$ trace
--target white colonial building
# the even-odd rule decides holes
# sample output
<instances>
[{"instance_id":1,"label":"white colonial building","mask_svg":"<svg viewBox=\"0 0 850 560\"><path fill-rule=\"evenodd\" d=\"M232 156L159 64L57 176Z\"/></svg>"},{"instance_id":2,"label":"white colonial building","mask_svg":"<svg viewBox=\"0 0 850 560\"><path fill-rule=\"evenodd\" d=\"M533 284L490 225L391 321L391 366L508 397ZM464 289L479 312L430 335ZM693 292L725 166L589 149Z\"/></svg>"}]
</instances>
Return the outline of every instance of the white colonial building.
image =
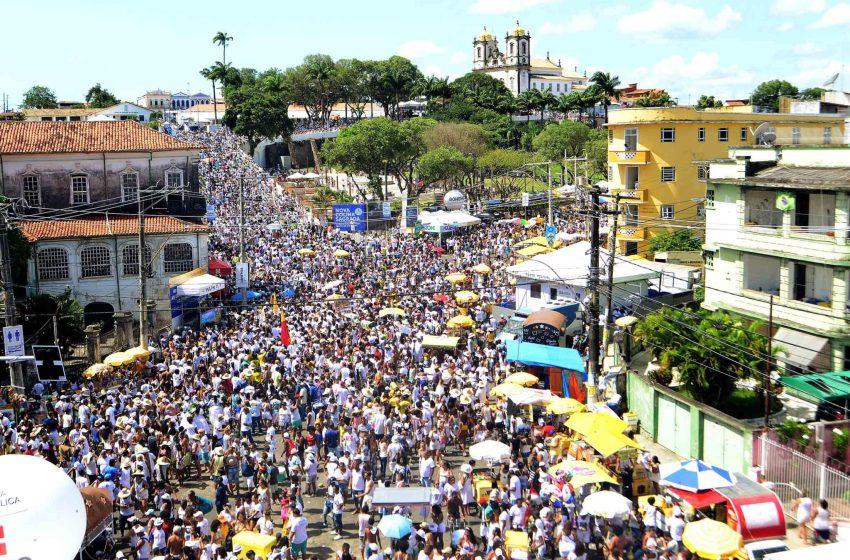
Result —
<instances>
[{"instance_id":1,"label":"white colonial building","mask_svg":"<svg viewBox=\"0 0 850 560\"><path fill-rule=\"evenodd\" d=\"M485 27L482 33L473 41L473 71L485 73L501 81L512 93L517 94L533 89L550 91L556 96L569 93L575 90L586 88L587 80L586 75L578 73L577 69L571 71L562 67L560 61L555 62L550 59L548 53L545 59L532 58L531 35L517 22L516 27L505 36L505 52L500 51L498 41Z\"/></svg>"},{"instance_id":2,"label":"white colonial building","mask_svg":"<svg viewBox=\"0 0 850 560\"><path fill-rule=\"evenodd\" d=\"M122 102L106 108L65 108L43 109L26 109L22 111L25 121L35 122L87 121L132 120L146 123L151 120L151 115L154 111L130 102Z\"/></svg>"}]
</instances>

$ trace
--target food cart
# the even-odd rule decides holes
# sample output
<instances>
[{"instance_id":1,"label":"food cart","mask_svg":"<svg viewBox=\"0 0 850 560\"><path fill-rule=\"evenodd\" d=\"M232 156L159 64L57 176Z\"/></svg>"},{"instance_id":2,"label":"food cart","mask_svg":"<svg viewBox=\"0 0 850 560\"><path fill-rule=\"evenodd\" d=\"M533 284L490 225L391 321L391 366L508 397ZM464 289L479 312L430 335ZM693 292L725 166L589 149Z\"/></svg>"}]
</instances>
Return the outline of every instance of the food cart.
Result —
<instances>
[{"instance_id":1,"label":"food cart","mask_svg":"<svg viewBox=\"0 0 850 560\"><path fill-rule=\"evenodd\" d=\"M743 536L744 541L783 537L786 535L784 512L780 501L776 494L764 486L755 482L741 474L736 474L736 484L732 486L697 492L692 492L670 487L665 492L684 504L686 512L693 513L698 510L704 516L725 523Z\"/></svg>"},{"instance_id":2,"label":"food cart","mask_svg":"<svg viewBox=\"0 0 850 560\"><path fill-rule=\"evenodd\" d=\"M239 555L240 560L246 558L248 553L252 551L260 558L267 558L277 541L276 537L268 535L264 535L249 531L242 531L234 536L232 541L234 545L240 544L242 549Z\"/></svg>"}]
</instances>

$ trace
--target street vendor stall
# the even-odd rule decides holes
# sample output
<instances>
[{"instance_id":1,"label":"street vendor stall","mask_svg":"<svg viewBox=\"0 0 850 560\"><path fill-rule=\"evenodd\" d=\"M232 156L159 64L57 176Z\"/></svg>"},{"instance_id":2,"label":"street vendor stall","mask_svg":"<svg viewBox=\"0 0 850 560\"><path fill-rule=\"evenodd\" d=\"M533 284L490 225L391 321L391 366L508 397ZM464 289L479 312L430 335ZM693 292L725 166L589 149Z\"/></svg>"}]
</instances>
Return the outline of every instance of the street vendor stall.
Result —
<instances>
[{"instance_id":1,"label":"street vendor stall","mask_svg":"<svg viewBox=\"0 0 850 560\"><path fill-rule=\"evenodd\" d=\"M576 386L578 380L586 381L586 372L583 359L577 350L570 348L564 348L514 340L505 340L508 362L517 362L531 366L537 366L545 368L554 368L555 373L543 378L544 386L554 393L576 398L580 396L572 394L571 387ZM571 377L576 377L576 382L571 381Z\"/></svg>"}]
</instances>

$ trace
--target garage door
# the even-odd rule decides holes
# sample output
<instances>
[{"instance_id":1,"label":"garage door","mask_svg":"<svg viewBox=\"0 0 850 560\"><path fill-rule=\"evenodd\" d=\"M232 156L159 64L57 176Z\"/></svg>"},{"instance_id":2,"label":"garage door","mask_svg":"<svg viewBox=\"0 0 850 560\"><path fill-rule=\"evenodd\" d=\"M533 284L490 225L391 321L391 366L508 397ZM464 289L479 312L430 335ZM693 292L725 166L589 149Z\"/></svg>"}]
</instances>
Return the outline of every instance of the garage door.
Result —
<instances>
[{"instance_id":1,"label":"garage door","mask_svg":"<svg viewBox=\"0 0 850 560\"><path fill-rule=\"evenodd\" d=\"M744 464L744 440L741 432L713 419L705 418L704 423L703 451L702 458L706 463L724 468L733 472L740 472Z\"/></svg>"},{"instance_id":2,"label":"garage door","mask_svg":"<svg viewBox=\"0 0 850 560\"><path fill-rule=\"evenodd\" d=\"M658 428L657 441L663 446L686 458L690 456L691 424L691 417L689 408L663 395L659 395L658 408Z\"/></svg>"}]
</instances>

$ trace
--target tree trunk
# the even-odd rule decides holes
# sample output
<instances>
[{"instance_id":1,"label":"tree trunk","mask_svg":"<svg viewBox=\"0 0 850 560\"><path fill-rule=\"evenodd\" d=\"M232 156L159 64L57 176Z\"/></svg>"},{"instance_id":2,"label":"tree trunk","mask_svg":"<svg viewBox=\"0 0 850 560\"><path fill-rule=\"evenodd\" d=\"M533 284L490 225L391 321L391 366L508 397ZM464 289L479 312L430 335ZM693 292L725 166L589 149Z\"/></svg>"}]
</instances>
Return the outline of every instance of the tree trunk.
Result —
<instances>
[{"instance_id":1,"label":"tree trunk","mask_svg":"<svg viewBox=\"0 0 850 560\"><path fill-rule=\"evenodd\" d=\"M216 124L218 124L217 107L217 100L215 84L215 80L212 80L213 93L214 109L214 120Z\"/></svg>"}]
</instances>

